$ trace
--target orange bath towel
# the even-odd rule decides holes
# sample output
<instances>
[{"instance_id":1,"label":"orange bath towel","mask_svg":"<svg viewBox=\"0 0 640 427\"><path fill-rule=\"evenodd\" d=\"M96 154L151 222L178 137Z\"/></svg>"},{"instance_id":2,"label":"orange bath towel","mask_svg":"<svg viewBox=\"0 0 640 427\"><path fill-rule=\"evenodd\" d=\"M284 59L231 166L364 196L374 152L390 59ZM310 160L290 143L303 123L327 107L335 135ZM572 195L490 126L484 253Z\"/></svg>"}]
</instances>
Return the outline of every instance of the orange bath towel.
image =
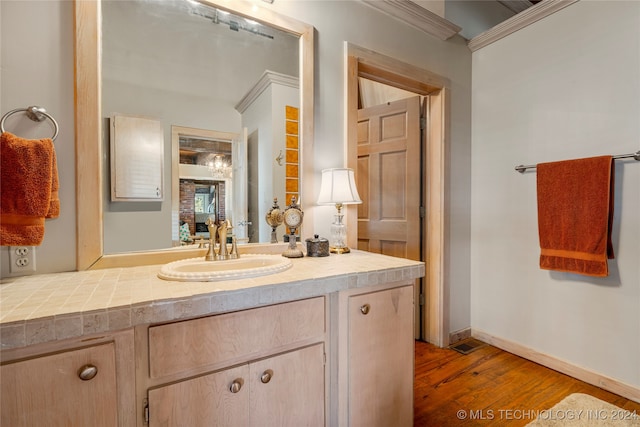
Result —
<instances>
[{"instance_id":1,"label":"orange bath towel","mask_svg":"<svg viewBox=\"0 0 640 427\"><path fill-rule=\"evenodd\" d=\"M614 180L614 163L611 155L590 158L537 164L537 190L539 235L541 251L539 268L600 277L608 276L608 267L607 260L614 257L611 241L611 229L613 220Z\"/></svg>"},{"instance_id":2,"label":"orange bath towel","mask_svg":"<svg viewBox=\"0 0 640 427\"><path fill-rule=\"evenodd\" d=\"M29 140L18 137L5 131L0 137L0 245L7 246L27 245L32 246L40 245L44 236L44 228L45 218L57 218L60 212L60 203L58 195L59 184L56 157L52 139Z\"/></svg>"}]
</instances>

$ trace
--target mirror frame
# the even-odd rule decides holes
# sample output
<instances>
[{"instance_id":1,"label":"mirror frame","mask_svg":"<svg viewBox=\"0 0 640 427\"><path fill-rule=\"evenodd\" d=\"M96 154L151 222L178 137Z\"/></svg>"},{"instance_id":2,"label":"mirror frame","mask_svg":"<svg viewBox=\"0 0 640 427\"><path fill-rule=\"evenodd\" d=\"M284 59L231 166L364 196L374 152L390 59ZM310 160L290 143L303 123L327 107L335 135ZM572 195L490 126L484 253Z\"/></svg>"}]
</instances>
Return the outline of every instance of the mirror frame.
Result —
<instances>
[{"instance_id":1,"label":"mirror frame","mask_svg":"<svg viewBox=\"0 0 640 427\"><path fill-rule=\"evenodd\" d=\"M74 80L76 155L76 270L82 270L156 264L164 263L183 258L198 256L204 250L167 250L113 254L103 254L103 216L102 151L101 76L101 1L74 0L75 59ZM301 108L300 123L300 178L302 182L300 188L301 200L312 199L309 195L314 194L313 140L314 114L314 27L310 25L282 15L268 8L269 4L259 5L242 0L234 1L232 5L219 3L211 0L198 0L202 3L269 25L298 36L300 40L300 104ZM313 225L313 208L305 211L305 223ZM302 228L301 241L308 237L305 231L313 227Z\"/></svg>"}]
</instances>

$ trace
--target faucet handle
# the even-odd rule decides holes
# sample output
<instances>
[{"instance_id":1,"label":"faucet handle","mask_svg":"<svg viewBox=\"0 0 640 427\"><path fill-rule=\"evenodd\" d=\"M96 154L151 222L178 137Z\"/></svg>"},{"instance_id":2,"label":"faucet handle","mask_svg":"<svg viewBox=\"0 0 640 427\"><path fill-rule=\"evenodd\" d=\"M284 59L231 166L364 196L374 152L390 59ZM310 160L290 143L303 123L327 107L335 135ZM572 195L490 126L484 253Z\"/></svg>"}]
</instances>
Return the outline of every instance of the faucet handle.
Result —
<instances>
[{"instance_id":1,"label":"faucet handle","mask_svg":"<svg viewBox=\"0 0 640 427\"><path fill-rule=\"evenodd\" d=\"M229 258L231 259L235 259L240 258L240 254L239 254L237 246L236 237L234 236L231 237L232 241L232 245L231 250L229 254Z\"/></svg>"}]
</instances>

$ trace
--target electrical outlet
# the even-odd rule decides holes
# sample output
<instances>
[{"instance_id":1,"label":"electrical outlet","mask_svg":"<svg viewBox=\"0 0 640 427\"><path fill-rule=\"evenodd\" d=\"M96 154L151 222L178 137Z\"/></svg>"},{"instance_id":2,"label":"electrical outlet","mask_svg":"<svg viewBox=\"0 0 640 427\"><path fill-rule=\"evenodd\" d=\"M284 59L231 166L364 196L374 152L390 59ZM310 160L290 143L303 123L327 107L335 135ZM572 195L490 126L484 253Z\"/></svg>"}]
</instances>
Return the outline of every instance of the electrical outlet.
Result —
<instances>
[{"instance_id":1,"label":"electrical outlet","mask_svg":"<svg viewBox=\"0 0 640 427\"><path fill-rule=\"evenodd\" d=\"M13 273L31 273L36 271L35 254L35 246L9 246L10 272Z\"/></svg>"}]
</instances>

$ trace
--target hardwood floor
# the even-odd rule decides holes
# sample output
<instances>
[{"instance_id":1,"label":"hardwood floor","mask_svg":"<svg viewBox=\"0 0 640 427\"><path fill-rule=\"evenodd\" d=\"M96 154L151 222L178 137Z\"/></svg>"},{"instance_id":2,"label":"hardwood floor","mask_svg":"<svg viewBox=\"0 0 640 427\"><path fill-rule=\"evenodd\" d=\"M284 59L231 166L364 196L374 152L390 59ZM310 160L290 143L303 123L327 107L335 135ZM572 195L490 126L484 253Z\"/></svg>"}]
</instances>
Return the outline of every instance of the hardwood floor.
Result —
<instances>
[{"instance_id":1,"label":"hardwood floor","mask_svg":"<svg viewBox=\"0 0 640 427\"><path fill-rule=\"evenodd\" d=\"M550 408L568 395L576 392L588 394L640 415L640 404L570 377L491 346L487 345L465 355L450 349L442 349L424 342L416 341L415 353L414 412L414 423L415 427L432 426L523 426L534 420L538 412Z\"/></svg>"}]
</instances>

